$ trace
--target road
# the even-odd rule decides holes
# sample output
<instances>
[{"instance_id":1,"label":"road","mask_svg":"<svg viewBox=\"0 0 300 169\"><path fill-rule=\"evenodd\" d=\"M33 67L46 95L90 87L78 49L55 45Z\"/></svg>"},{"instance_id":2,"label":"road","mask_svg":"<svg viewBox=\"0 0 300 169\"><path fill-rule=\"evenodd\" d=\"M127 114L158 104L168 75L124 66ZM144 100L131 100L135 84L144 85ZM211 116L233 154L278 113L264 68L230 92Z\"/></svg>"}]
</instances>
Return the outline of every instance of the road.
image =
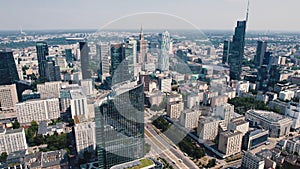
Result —
<instances>
[{"instance_id":1,"label":"road","mask_svg":"<svg viewBox=\"0 0 300 169\"><path fill-rule=\"evenodd\" d=\"M222 169L227 169L225 168L232 167L239 168L241 166L242 160L241 159L233 162L226 163L225 165L223 165Z\"/></svg>"},{"instance_id":2,"label":"road","mask_svg":"<svg viewBox=\"0 0 300 169\"><path fill-rule=\"evenodd\" d=\"M189 168L187 169L194 168L200 168L195 165L193 161L192 161L181 152L169 139L162 134L157 134L152 125L149 124L145 129L145 133L148 138L148 140L150 140L155 143L158 148L159 148L156 152L159 154L166 154L167 158L171 161L173 160L179 168ZM183 160L181 161L183 162L179 162L179 159ZM167 157L169 156L170 158Z\"/></svg>"}]
</instances>

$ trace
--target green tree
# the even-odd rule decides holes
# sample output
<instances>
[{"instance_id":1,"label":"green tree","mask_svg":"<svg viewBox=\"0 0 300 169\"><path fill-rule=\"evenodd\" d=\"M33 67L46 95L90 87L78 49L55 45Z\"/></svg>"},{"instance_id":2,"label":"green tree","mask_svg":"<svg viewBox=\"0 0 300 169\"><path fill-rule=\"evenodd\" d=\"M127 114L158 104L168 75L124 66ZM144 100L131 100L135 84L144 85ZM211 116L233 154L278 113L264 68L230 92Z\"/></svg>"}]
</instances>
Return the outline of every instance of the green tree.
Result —
<instances>
[{"instance_id":1,"label":"green tree","mask_svg":"<svg viewBox=\"0 0 300 169\"><path fill-rule=\"evenodd\" d=\"M13 125L13 129L17 129L20 128L20 123L17 121L15 121L11 124Z\"/></svg>"},{"instance_id":2,"label":"green tree","mask_svg":"<svg viewBox=\"0 0 300 169\"><path fill-rule=\"evenodd\" d=\"M210 159L207 165L206 166L207 168L211 168L215 166L216 164L216 159Z\"/></svg>"},{"instance_id":3,"label":"green tree","mask_svg":"<svg viewBox=\"0 0 300 169\"><path fill-rule=\"evenodd\" d=\"M2 152L0 156L0 162L2 162L2 163L6 162L8 155L6 152Z\"/></svg>"}]
</instances>

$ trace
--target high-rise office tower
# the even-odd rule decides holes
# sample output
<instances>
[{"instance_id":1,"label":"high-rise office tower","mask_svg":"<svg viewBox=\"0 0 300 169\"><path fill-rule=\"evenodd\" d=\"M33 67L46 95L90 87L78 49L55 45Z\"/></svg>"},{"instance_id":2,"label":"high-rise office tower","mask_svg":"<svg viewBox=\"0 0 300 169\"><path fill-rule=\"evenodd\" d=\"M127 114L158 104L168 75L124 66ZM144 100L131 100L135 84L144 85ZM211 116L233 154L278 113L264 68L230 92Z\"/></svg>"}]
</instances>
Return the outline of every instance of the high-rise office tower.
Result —
<instances>
[{"instance_id":1,"label":"high-rise office tower","mask_svg":"<svg viewBox=\"0 0 300 169\"><path fill-rule=\"evenodd\" d=\"M223 49L222 64L227 64L228 62L229 55L230 53L229 54L230 50L230 47L231 41L225 40L224 43Z\"/></svg>"},{"instance_id":2,"label":"high-rise office tower","mask_svg":"<svg viewBox=\"0 0 300 169\"><path fill-rule=\"evenodd\" d=\"M126 48L126 44L124 43L118 43L114 44L111 44L111 73L113 77L113 84L115 84L129 80L130 78L129 70L128 65L128 61L126 58L125 50Z\"/></svg>"},{"instance_id":3,"label":"high-rise office tower","mask_svg":"<svg viewBox=\"0 0 300 169\"><path fill-rule=\"evenodd\" d=\"M46 81L46 61L47 63L46 56L50 55L49 54L48 47L47 43L43 41L40 41L36 43L36 50L38 61L39 78L42 82Z\"/></svg>"},{"instance_id":4,"label":"high-rise office tower","mask_svg":"<svg viewBox=\"0 0 300 169\"><path fill-rule=\"evenodd\" d=\"M113 86L113 91L100 106L95 109L96 116L95 120L96 124L96 141L98 158L99 168L107 169L115 165L142 158L144 155L144 107L143 84L138 84L135 82L131 82L127 81Z\"/></svg>"},{"instance_id":5,"label":"high-rise office tower","mask_svg":"<svg viewBox=\"0 0 300 169\"><path fill-rule=\"evenodd\" d=\"M263 63L264 58L267 47L267 42L261 41L257 41L257 46L255 58L254 57L254 62L255 66L260 67L261 67L261 66Z\"/></svg>"},{"instance_id":6,"label":"high-rise office tower","mask_svg":"<svg viewBox=\"0 0 300 169\"><path fill-rule=\"evenodd\" d=\"M128 39L126 42L125 51L125 57L128 63L128 69L130 77L130 79L135 79L136 75L137 77L137 72L135 71L137 59L137 44L136 40L132 39Z\"/></svg>"},{"instance_id":7,"label":"high-rise office tower","mask_svg":"<svg viewBox=\"0 0 300 169\"><path fill-rule=\"evenodd\" d=\"M82 77L84 79L90 79L91 77L91 72L89 66L89 48L87 42L79 42L80 56L81 63Z\"/></svg>"},{"instance_id":8,"label":"high-rise office tower","mask_svg":"<svg viewBox=\"0 0 300 169\"><path fill-rule=\"evenodd\" d=\"M7 49L2 49L4 50L0 50L0 85L5 85L14 83L19 80L19 78L15 62L12 51Z\"/></svg>"},{"instance_id":9,"label":"high-rise office tower","mask_svg":"<svg viewBox=\"0 0 300 169\"><path fill-rule=\"evenodd\" d=\"M238 21L235 29L235 33L234 33L230 48L229 60L228 60L230 67L230 79L233 80L239 80L241 79L242 67L242 60L244 56L245 37L246 29L246 25L248 20L249 2L248 0L248 5L247 9L246 20L242 21Z\"/></svg>"},{"instance_id":10,"label":"high-rise office tower","mask_svg":"<svg viewBox=\"0 0 300 169\"><path fill-rule=\"evenodd\" d=\"M109 72L109 44L107 43L103 43L103 42L101 43L96 45L97 55L99 58L99 72L98 76L101 81L105 80L106 76L108 76Z\"/></svg>"},{"instance_id":11,"label":"high-rise office tower","mask_svg":"<svg viewBox=\"0 0 300 169\"><path fill-rule=\"evenodd\" d=\"M137 50L139 54L138 53L137 59L137 63L141 63L145 61L145 56L147 52L148 44L147 40L144 39L144 35L142 27L141 28L141 29L138 42L137 43Z\"/></svg>"},{"instance_id":12,"label":"high-rise office tower","mask_svg":"<svg viewBox=\"0 0 300 169\"><path fill-rule=\"evenodd\" d=\"M169 61L170 45L171 41L169 32L167 31L166 31L159 35L160 52L158 59L158 69L160 69L162 71L168 71L169 69L169 65L170 65Z\"/></svg>"},{"instance_id":13,"label":"high-rise office tower","mask_svg":"<svg viewBox=\"0 0 300 169\"><path fill-rule=\"evenodd\" d=\"M60 67L56 64L55 60L51 60L51 59L47 61L45 65L45 77L46 81L50 81L48 82L55 81L59 81L61 80L60 71Z\"/></svg>"},{"instance_id":14,"label":"high-rise office tower","mask_svg":"<svg viewBox=\"0 0 300 169\"><path fill-rule=\"evenodd\" d=\"M118 67L122 62L125 58L125 49L124 51L125 44L121 43L117 43L115 44L111 44L111 49L110 47L111 53L111 73L113 76L115 72L118 68Z\"/></svg>"},{"instance_id":15,"label":"high-rise office tower","mask_svg":"<svg viewBox=\"0 0 300 169\"><path fill-rule=\"evenodd\" d=\"M237 22L237 26L235 29L235 33L231 44L229 61L230 69L230 79L235 80L239 80L241 79L242 67L242 60L244 56L244 51L245 37L246 25L247 21L239 21Z\"/></svg>"},{"instance_id":16,"label":"high-rise office tower","mask_svg":"<svg viewBox=\"0 0 300 169\"><path fill-rule=\"evenodd\" d=\"M65 55L67 63L72 63L73 60L72 49L65 49Z\"/></svg>"},{"instance_id":17,"label":"high-rise office tower","mask_svg":"<svg viewBox=\"0 0 300 169\"><path fill-rule=\"evenodd\" d=\"M268 65L268 68L270 68L272 64L273 60L272 52L266 52L265 51L263 60L262 64L264 65Z\"/></svg>"}]
</instances>

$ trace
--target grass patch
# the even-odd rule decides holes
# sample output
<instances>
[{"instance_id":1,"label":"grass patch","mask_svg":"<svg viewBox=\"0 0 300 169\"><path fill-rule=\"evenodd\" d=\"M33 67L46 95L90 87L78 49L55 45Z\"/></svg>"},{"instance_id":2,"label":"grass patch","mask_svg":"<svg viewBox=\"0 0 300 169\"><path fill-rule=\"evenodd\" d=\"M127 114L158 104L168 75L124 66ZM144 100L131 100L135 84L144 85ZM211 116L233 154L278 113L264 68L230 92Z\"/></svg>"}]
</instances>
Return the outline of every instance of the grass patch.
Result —
<instances>
[{"instance_id":1,"label":"grass patch","mask_svg":"<svg viewBox=\"0 0 300 169\"><path fill-rule=\"evenodd\" d=\"M127 169L138 169L146 167L154 164L152 160L148 159L140 159L142 160L138 160L140 161L140 165L139 166L135 166Z\"/></svg>"}]
</instances>

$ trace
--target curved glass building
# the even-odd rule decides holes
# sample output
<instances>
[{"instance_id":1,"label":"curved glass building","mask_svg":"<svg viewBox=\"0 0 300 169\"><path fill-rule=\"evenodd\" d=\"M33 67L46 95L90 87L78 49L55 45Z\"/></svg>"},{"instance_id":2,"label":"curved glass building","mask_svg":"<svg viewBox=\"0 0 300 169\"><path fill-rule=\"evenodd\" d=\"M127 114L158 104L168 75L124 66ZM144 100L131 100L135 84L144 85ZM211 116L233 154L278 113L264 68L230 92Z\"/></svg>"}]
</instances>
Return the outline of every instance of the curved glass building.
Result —
<instances>
[{"instance_id":1,"label":"curved glass building","mask_svg":"<svg viewBox=\"0 0 300 169\"><path fill-rule=\"evenodd\" d=\"M137 159L142 158L144 155L144 84L138 84L135 82L126 81L112 86L112 92L106 96L106 98L95 108L96 118L95 117L96 125L96 135L97 149L99 168L107 169L115 165L131 161Z\"/></svg>"}]
</instances>

